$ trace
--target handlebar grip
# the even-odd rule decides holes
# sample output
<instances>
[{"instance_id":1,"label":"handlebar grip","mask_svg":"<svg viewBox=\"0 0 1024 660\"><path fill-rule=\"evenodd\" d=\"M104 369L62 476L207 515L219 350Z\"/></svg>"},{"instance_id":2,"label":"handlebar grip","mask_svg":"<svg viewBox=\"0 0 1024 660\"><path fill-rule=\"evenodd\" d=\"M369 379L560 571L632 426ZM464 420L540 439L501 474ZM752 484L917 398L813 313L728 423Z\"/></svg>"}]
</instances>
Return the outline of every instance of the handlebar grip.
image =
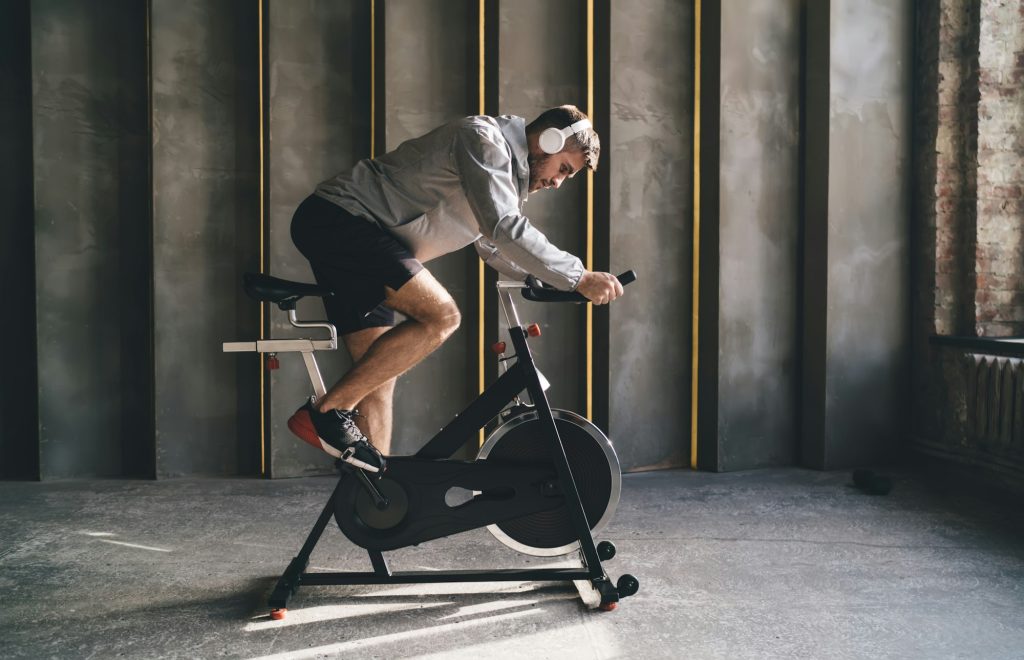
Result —
<instances>
[{"instance_id":1,"label":"handlebar grip","mask_svg":"<svg viewBox=\"0 0 1024 660\"><path fill-rule=\"evenodd\" d=\"M616 277L622 285L625 286L637 280L637 273L633 270L629 270Z\"/></svg>"},{"instance_id":2,"label":"handlebar grip","mask_svg":"<svg viewBox=\"0 0 1024 660\"><path fill-rule=\"evenodd\" d=\"M587 298L578 292L572 291L561 291L532 284L522 290L522 294L525 299L536 302L569 302L579 304L589 302ZM633 270L629 270L616 277L624 287L637 279L637 273ZM528 283L532 281L537 281L532 278L528 278Z\"/></svg>"}]
</instances>

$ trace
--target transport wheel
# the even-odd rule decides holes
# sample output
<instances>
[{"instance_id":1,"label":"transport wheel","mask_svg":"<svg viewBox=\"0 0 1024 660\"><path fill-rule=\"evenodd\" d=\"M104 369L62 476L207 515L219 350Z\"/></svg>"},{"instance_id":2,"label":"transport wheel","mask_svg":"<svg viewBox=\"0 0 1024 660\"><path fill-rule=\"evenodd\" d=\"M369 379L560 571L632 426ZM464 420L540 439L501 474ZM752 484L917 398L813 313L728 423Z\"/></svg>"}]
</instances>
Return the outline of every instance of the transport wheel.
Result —
<instances>
[{"instance_id":1,"label":"transport wheel","mask_svg":"<svg viewBox=\"0 0 1024 660\"><path fill-rule=\"evenodd\" d=\"M621 490L621 473L619 461L610 440L594 424L573 412L557 409L552 411L580 497L585 514L593 532L601 530L611 519L617 506ZM488 530L502 543L522 553L535 556L554 556L567 554L579 550L579 542L567 506L558 507L489 526ZM550 440L543 432L543 426L535 410L530 409L513 416L489 435L478 455L478 459L536 464L550 461Z\"/></svg>"},{"instance_id":2,"label":"transport wheel","mask_svg":"<svg viewBox=\"0 0 1024 660\"><path fill-rule=\"evenodd\" d=\"M610 560L616 555L616 549L614 544L608 541L599 542L596 547L599 558L604 561Z\"/></svg>"},{"instance_id":3,"label":"transport wheel","mask_svg":"<svg viewBox=\"0 0 1024 660\"><path fill-rule=\"evenodd\" d=\"M274 620L282 620L286 618L287 608L277 608L270 611L270 618Z\"/></svg>"},{"instance_id":4,"label":"transport wheel","mask_svg":"<svg viewBox=\"0 0 1024 660\"><path fill-rule=\"evenodd\" d=\"M628 597L636 594L639 588L639 581L632 575L628 574L624 574L617 579L616 587L620 597Z\"/></svg>"}]
</instances>

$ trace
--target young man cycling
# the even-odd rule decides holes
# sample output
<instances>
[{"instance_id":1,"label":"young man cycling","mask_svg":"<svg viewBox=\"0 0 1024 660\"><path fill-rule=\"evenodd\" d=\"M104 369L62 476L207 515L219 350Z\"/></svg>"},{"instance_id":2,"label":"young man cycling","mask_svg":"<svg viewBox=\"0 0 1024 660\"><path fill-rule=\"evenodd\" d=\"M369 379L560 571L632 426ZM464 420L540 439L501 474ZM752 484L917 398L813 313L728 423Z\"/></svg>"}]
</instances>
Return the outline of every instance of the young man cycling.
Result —
<instances>
[{"instance_id":1,"label":"young man cycling","mask_svg":"<svg viewBox=\"0 0 1024 660\"><path fill-rule=\"evenodd\" d=\"M622 286L611 273L586 271L580 259L555 247L521 212L529 194L558 186L584 168L596 169L601 142L584 114L571 104L546 110L530 124L517 116L472 116L450 122L379 157L360 161L353 170L324 181L297 209L291 227L293 242L310 262L317 282L334 290L335 295L324 300L327 312L354 360L353 366L319 401L308 400L289 420L289 428L303 440L341 459L372 472L383 472L390 447L394 381L441 345L460 325L460 314L453 298L422 264L434 258L472 244L485 262L506 276L521 280L529 274L559 289L577 291L596 304L605 304L622 295ZM395 311L408 319L395 326Z\"/></svg>"}]
</instances>

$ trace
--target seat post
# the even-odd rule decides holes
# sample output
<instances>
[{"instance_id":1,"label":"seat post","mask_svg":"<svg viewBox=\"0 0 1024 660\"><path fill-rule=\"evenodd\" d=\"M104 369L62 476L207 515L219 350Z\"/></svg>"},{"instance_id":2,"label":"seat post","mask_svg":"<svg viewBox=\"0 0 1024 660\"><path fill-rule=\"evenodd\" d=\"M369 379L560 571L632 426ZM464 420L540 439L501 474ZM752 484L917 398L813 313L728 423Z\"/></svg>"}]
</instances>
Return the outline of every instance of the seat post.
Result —
<instances>
[{"instance_id":1,"label":"seat post","mask_svg":"<svg viewBox=\"0 0 1024 660\"><path fill-rule=\"evenodd\" d=\"M303 350L302 355L317 401L320 401L326 394L326 389L320 372L312 350L307 351Z\"/></svg>"}]
</instances>

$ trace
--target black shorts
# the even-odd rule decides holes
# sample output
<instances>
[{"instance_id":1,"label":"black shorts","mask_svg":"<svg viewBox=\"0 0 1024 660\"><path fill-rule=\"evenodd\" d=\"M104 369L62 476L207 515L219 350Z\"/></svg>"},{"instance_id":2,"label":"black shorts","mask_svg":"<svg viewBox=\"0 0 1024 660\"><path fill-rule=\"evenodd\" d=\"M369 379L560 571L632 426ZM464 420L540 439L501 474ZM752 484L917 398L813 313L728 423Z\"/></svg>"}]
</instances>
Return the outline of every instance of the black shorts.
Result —
<instances>
[{"instance_id":1,"label":"black shorts","mask_svg":"<svg viewBox=\"0 0 1024 660\"><path fill-rule=\"evenodd\" d=\"M375 223L353 215L336 204L312 194L302 202L294 214L291 225L291 236L294 244L309 261L317 283L333 290L335 295L324 298L328 319L342 335L366 328L394 326L395 312L381 303L385 300L385 286L396 291L423 268L422 264L398 241Z\"/></svg>"}]
</instances>

